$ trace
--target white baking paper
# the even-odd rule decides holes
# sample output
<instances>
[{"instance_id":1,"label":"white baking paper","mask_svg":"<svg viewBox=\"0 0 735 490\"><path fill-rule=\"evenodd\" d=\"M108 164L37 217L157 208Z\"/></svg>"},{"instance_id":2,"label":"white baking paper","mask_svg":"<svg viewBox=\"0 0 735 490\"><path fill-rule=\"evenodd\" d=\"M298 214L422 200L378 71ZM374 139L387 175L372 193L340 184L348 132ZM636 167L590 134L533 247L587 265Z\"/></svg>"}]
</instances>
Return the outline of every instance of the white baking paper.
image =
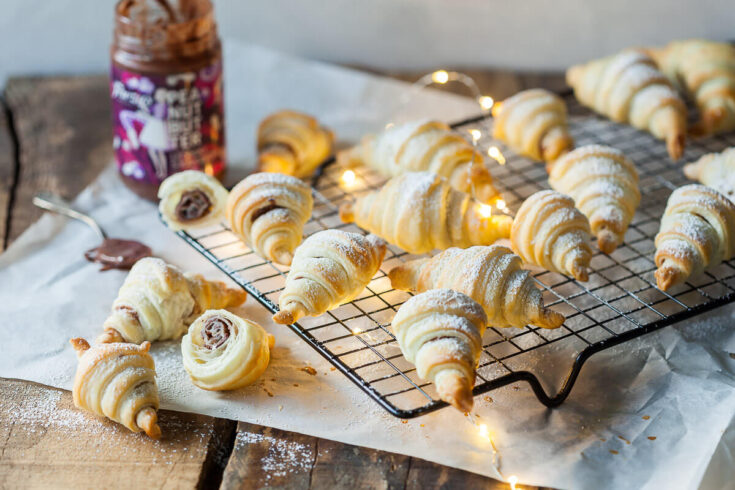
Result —
<instances>
[{"instance_id":1,"label":"white baking paper","mask_svg":"<svg viewBox=\"0 0 735 490\"><path fill-rule=\"evenodd\" d=\"M521 483L567 488L733 488L735 459L735 334L733 308L727 307L596 355L587 363L568 401L553 411L541 405L526 385L507 387L476 398L477 423L486 424L499 453L494 457L490 442L468 418L449 408L403 423L383 410L287 328L273 324L267 311L251 298L236 312L260 323L278 339L270 365L258 384L235 392L211 393L193 387L182 367L178 341L159 343L153 347L163 407L244 421L413 456L497 478L516 475ZM95 245L95 235L82 224L48 214L27 230L0 258L0 314L3 336L0 377L25 379L69 390L77 360L67 340L78 335L90 339L97 335L126 272L98 272L98 267L85 261L81 253ZM459 97L423 92L399 115L395 114L397 102L408 89L405 84L318 63L295 59L258 48L228 43L225 51L229 153L243 172L252 167L255 127L264 114L287 106L316 114L345 140L356 140L366 130L376 130L395 117L435 115L451 121L476 110L475 103ZM140 239L151 246L155 254L184 268L222 279L221 273L160 223L154 206L137 198L119 183L112 165L76 200L77 207L92 214L113 237ZM527 369L541 373L548 383L558 383L571 364L575 344L533 360ZM312 365L318 374L311 375L301 369Z\"/></svg>"}]
</instances>

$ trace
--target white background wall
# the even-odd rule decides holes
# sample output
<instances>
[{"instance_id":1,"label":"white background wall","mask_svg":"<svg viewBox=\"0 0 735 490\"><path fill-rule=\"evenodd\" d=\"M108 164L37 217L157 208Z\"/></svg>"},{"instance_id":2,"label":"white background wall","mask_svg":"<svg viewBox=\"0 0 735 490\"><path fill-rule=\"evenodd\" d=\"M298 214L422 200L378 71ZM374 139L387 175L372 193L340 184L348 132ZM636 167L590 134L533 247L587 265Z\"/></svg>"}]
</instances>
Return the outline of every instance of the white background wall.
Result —
<instances>
[{"instance_id":1,"label":"white background wall","mask_svg":"<svg viewBox=\"0 0 735 490\"><path fill-rule=\"evenodd\" d=\"M735 37L735 3L730 0L225 0L214 0L222 37L249 41L317 59L368 65L378 68L430 69L441 66L464 67L503 67L527 69L556 69L630 45L663 43L671 39L698 36L721 40ZM101 72L107 70L115 0L0 0L0 85L8 75L20 74Z\"/></svg>"}]
</instances>

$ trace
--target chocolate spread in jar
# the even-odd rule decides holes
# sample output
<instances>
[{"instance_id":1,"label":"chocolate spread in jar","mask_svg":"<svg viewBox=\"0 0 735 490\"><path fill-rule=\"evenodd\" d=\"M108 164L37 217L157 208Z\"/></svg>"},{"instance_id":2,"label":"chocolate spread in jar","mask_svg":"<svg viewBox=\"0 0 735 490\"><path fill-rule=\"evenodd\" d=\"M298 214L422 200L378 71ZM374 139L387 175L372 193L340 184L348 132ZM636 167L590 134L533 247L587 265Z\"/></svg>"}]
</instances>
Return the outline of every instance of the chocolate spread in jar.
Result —
<instances>
[{"instance_id":1,"label":"chocolate spread in jar","mask_svg":"<svg viewBox=\"0 0 735 490\"><path fill-rule=\"evenodd\" d=\"M231 335L233 326L232 322L228 319L221 316L212 316L206 320L201 332L204 347L210 350L216 349L223 345Z\"/></svg>"},{"instance_id":2,"label":"chocolate spread in jar","mask_svg":"<svg viewBox=\"0 0 735 490\"><path fill-rule=\"evenodd\" d=\"M111 52L111 95L113 108L114 150L121 178L133 191L150 200L155 200L158 187L167 176L183 170L196 169L221 178L225 168L224 125L221 48L211 0L120 0L115 8L115 29Z\"/></svg>"},{"instance_id":3,"label":"chocolate spread in jar","mask_svg":"<svg viewBox=\"0 0 735 490\"><path fill-rule=\"evenodd\" d=\"M107 238L98 247L88 250L84 255L86 259L92 262L96 262L102 265L101 271L112 269L129 269L141 258L152 256L152 250L147 246L139 242L132 240L126 240L111 238Z\"/></svg>"},{"instance_id":4,"label":"chocolate spread in jar","mask_svg":"<svg viewBox=\"0 0 735 490\"><path fill-rule=\"evenodd\" d=\"M194 189L183 192L175 209L176 216L178 220L185 222L196 220L209 213L211 209L212 205L210 200L206 193L199 189Z\"/></svg>"}]
</instances>

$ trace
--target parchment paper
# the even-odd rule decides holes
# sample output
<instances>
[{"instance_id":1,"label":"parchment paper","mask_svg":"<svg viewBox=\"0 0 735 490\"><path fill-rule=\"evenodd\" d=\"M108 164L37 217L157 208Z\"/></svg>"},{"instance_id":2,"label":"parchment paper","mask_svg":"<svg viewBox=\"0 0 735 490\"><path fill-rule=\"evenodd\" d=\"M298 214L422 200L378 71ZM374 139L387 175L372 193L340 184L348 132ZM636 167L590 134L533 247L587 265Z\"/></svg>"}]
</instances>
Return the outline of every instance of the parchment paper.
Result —
<instances>
[{"instance_id":1,"label":"parchment paper","mask_svg":"<svg viewBox=\"0 0 735 490\"><path fill-rule=\"evenodd\" d=\"M251 298L236 312L259 322L278 339L269 368L258 384L232 393L209 393L193 387L182 367L178 341L159 343L153 349L163 407L244 421L413 456L497 478L517 475L521 483L567 488L732 488L735 477L735 334L732 308L728 307L644 337L593 357L586 365L568 401L555 411L544 408L525 384L504 388L476 398L476 417L487 425L497 449L500 474L494 469L491 444L466 417L449 408L403 423L389 415L286 328L272 323L268 312ZM98 272L98 267L85 261L81 253L95 245L95 235L82 224L46 214L0 256L0 315L4 341L0 363L0 376L29 380L69 390L77 360L67 340L75 335L94 339L126 274L120 271ZM225 53L229 156L243 171L252 166L255 126L266 113L287 106L316 114L344 139L357 140L364 131L376 130L395 117L396 103L408 89L405 84L335 67L288 57L258 48L228 42ZM153 248L155 254L184 268L222 279L222 274L159 222L155 206L137 198L119 183L112 165L75 202L79 208L92 214L112 236L139 238ZM475 104L459 97L423 91L400 117L433 115L450 121L477 111ZM569 368L575 345L534 361L546 380L558 379ZM307 365L315 367L316 376L300 370Z\"/></svg>"}]
</instances>

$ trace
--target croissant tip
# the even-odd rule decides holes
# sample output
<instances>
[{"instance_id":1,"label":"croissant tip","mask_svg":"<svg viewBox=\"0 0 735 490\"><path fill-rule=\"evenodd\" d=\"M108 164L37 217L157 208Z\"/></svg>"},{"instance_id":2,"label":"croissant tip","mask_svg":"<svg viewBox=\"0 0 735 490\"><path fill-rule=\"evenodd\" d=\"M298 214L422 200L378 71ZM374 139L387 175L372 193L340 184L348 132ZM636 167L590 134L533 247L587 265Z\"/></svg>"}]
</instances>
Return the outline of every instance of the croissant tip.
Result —
<instances>
[{"instance_id":1,"label":"croissant tip","mask_svg":"<svg viewBox=\"0 0 735 490\"><path fill-rule=\"evenodd\" d=\"M355 221L354 210L354 206L352 202L345 202L340 206L339 211L339 216L342 222L351 223Z\"/></svg>"},{"instance_id":2,"label":"croissant tip","mask_svg":"<svg viewBox=\"0 0 735 490\"><path fill-rule=\"evenodd\" d=\"M469 381L458 373L450 373L437 379L436 384L437 391L441 399L463 413L467 413L471 411L473 407L473 401L472 388Z\"/></svg>"},{"instance_id":3,"label":"croissant tip","mask_svg":"<svg viewBox=\"0 0 735 490\"><path fill-rule=\"evenodd\" d=\"M682 155L684 150L686 138L684 132L680 133L676 133L667 138L667 149L668 153L672 160L676 161L680 159Z\"/></svg>"},{"instance_id":4,"label":"croissant tip","mask_svg":"<svg viewBox=\"0 0 735 490\"><path fill-rule=\"evenodd\" d=\"M665 291L677 284L683 281L685 277L681 270L681 269L664 264L657 269L654 275L656 279L657 285L660 290Z\"/></svg>"},{"instance_id":5,"label":"croissant tip","mask_svg":"<svg viewBox=\"0 0 735 490\"><path fill-rule=\"evenodd\" d=\"M114 329L108 328L102 334L98 336L95 342L100 344L111 343L119 343L125 341L118 331Z\"/></svg>"},{"instance_id":6,"label":"croissant tip","mask_svg":"<svg viewBox=\"0 0 735 490\"><path fill-rule=\"evenodd\" d=\"M70 343L79 356L90 348L89 343L85 339L81 338L70 338Z\"/></svg>"},{"instance_id":7,"label":"croissant tip","mask_svg":"<svg viewBox=\"0 0 735 490\"><path fill-rule=\"evenodd\" d=\"M598 241L597 240L598 247L603 253L608 254L612 253L617 247L620 241L615 233L609 230L604 229L599 231L597 235Z\"/></svg>"},{"instance_id":8,"label":"croissant tip","mask_svg":"<svg viewBox=\"0 0 735 490\"><path fill-rule=\"evenodd\" d=\"M136 423L140 429L142 429L147 435L153 439L159 439L162 434L158 421L157 413L155 408L149 406L142 409L136 416Z\"/></svg>"},{"instance_id":9,"label":"croissant tip","mask_svg":"<svg viewBox=\"0 0 735 490\"><path fill-rule=\"evenodd\" d=\"M589 274L590 270L588 267L575 262L572 265L572 275L577 281L585 282L589 280Z\"/></svg>"},{"instance_id":10,"label":"croissant tip","mask_svg":"<svg viewBox=\"0 0 735 490\"><path fill-rule=\"evenodd\" d=\"M282 309L272 317L275 322L279 324L285 325L289 325L294 323L295 319L292 313L288 310Z\"/></svg>"},{"instance_id":11,"label":"croissant tip","mask_svg":"<svg viewBox=\"0 0 735 490\"><path fill-rule=\"evenodd\" d=\"M276 250L273 255L274 261L275 262L282 265L290 266L292 262L293 258L293 252L286 250Z\"/></svg>"}]
</instances>

